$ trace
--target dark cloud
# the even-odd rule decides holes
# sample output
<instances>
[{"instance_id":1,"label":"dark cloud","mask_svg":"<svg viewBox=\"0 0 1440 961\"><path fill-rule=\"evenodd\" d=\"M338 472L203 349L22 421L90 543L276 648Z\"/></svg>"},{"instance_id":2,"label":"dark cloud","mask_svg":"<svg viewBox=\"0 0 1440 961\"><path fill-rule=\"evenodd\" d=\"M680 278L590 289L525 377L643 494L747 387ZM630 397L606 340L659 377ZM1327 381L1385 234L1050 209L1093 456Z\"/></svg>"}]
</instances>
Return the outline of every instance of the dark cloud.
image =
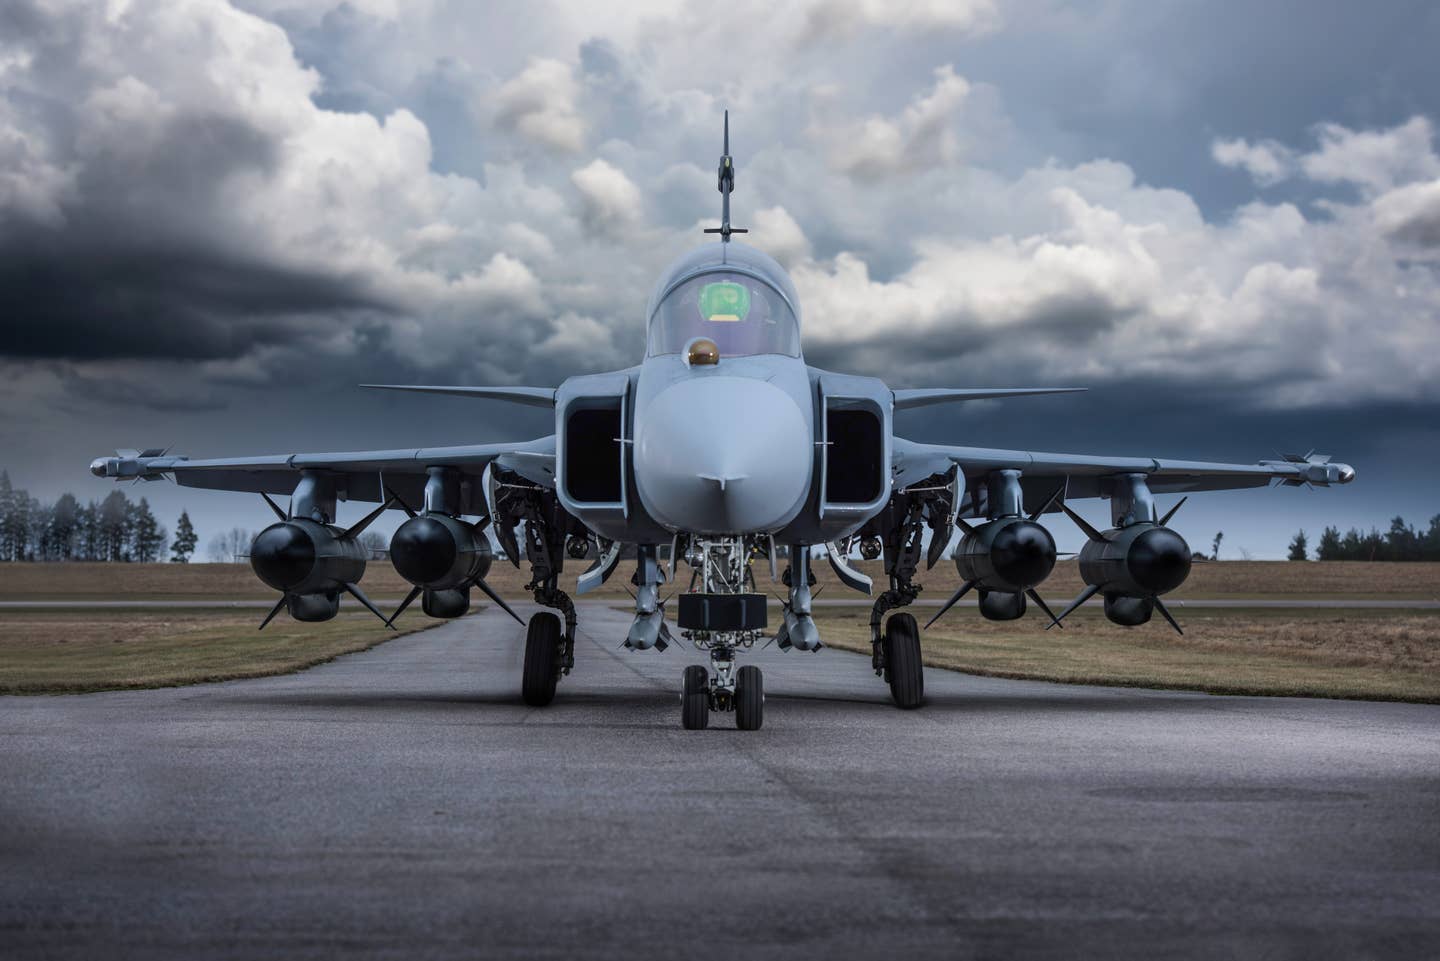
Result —
<instances>
[{"instance_id":1,"label":"dark cloud","mask_svg":"<svg viewBox=\"0 0 1440 961\"><path fill-rule=\"evenodd\" d=\"M223 252L167 247L96 248L88 240L82 248L47 238L51 242L0 248L0 286L9 316L0 354L15 357L89 359L207 359L239 357L260 345L312 340L314 327L329 324L338 312L385 309L357 291L356 285L345 280L226 258Z\"/></svg>"}]
</instances>

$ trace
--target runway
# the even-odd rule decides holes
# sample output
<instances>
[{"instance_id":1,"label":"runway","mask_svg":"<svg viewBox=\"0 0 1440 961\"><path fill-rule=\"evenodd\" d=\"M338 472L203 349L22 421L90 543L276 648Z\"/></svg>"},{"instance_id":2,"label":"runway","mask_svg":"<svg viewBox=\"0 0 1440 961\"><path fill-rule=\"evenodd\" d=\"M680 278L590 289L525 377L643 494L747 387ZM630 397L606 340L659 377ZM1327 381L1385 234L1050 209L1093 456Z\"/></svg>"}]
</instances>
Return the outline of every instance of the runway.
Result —
<instances>
[{"instance_id":1,"label":"runway","mask_svg":"<svg viewBox=\"0 0 1440 961\"><path fill-rule=\"evenodd\" d=\"M1149 957L1440 957L1440 706L1238 697L1055 685L926 672L927 706L913 713L896 710L863 656L759 651L768 693L764 730L743 734L722 714L702 733L679 729L678 677L694 651L622 653L626 615L597 604L584 609L577 667L550 708L529 709L518 700L523 629L493 610L292 676L175 689L60 697L0 698L0 956L29 957L513 957L542 958Z\"/></svg>"},{"instance_id":2,"label":"runway","mask_svg":"<svg viewBox=\"0 0 1440 961\"><path fill-rule=\"evenodd\" d=\"M1207 599L1180 599L1167 601L1172 609L1364 609L1387 610L1440 610L1440 599L1334 598L1211 598ZM152 600L120 599L106 600L84 599L8 600L0 601L0 610L187 609L235 608L267 610L275 604L270 600L213 598L209 599L164 599ZM868 609L874 604L871 598L826 598L813 600L813 605L820 608L861 607ZM624 597L610 600L582 600L576 602L580 608L623 606L629 602ZM932 598L914 601L913 607L938 608L945 600ZM956 609L978 608L978 600L962 600L953 605ZM398 603L400 598L375 597L375 602ZM778 602L771 604L772 609L778 609Z\"/></svg>"}]
</instances>

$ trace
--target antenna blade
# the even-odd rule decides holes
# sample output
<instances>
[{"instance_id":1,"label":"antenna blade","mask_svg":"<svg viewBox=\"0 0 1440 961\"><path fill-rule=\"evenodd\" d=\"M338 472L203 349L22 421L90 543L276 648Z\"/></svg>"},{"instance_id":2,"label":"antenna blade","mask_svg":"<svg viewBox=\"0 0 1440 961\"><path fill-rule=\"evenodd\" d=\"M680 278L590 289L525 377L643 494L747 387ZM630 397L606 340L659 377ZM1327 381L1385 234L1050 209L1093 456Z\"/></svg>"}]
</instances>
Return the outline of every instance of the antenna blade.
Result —
<instances>
[{"instance_id":1,"label":"antenna blade","mask_svg":"<svg viewBox=\"0 0 1440 961\"><path fill-rule=\"evenodd\" d=\"M925 626L927 630L947 612L958 601L975 586L976 582L972 580L964 583L946 602L939 611Z\"/></svg>"},{"instance_id":2,"label":"antenna blade","mask_svg":"<svg viewBox=\"0 0 1440 961\"><path fill-rule=\"evenodd\" d=\"M484 579L478 579L476 584L489 598L519 623L523 625L526 624L515 611L504 601L502 597L487 584Z\"/></svg>"},{"instance_id":3,"label":"antenna blade","mask_svg":"<svg viewBox=\"0 0 1440 961\"><path fill-rule=\"evenodd\" d=\"M394 622L422 592L423 588L417 586L413 588L397 609L391 616L387 622L387 625L393 627Z\"/></svg>"},{"instance_id":4,"label":"antenna blade","mask_svg":"<svg viewBox=\"0 0 1440 961\"><path fill-rule=\"evenodd\" d=\"M280 599L262 621L258 629L262 631L280 611L285 606L287 599L287 595L282 595Z\"/></svg>"},{"instance_id":5,"label":"antenna blade","mask_svg":"<svg viewBox=\"0 0 1440 961\"><path fill-rule=\"evenodd\" d=\"M1171 614L1160 598L1157 596L1152 599L1155 609L1159 611L1172 628L1180 635L1183 636L1183 631L1180 626Z\"/></svg>"},{"instance_id":6,"label":"antenna blade","mask_svg":"<svg viewBox=\"0 0 1440 961\"><path fill-rule=\"evenodd\" d=\"M1061 621L1096 594L1100 589L1098 586L1090 585L1075 598L1067 608L1046 627L1046 630L1058 625Z\"/></svg>"},{"instance_id":7,"label":"antenna blade","mask_svg":"<svg viewBox=\"0 0 1440 961\"><path fill-rule=\"evenodd\" d=\"M1036 590L1032 588L1026 591L1027 596L1042 609L1042 610L1051 620L1053 626L1060 626L1063 630L1063 625Z\"/></svg>"},{"instance_id":8,"label":"antenna blade","mask_svg":"<svg viewBox=\"0 0 1440 961\"><path fill-rule=\"evenodd\" d=\"M1186 497L1182 497L1180 501L1175 505L1158 521L1158 525L1163 527L1168 525L1168 523L1188 499L1188 494Z\"/></svg>"},{"instance_id":9,"label":"antenna blade","mask_svg":"<svg viewBox=\"0 0 1440 961\"><path fill-rule=\"evenodd\" d=\"M271 497L266 492L261 492L261 496L277 517L282 522L288 519L284 511L282 511Z\"/></svg>"},{"instance_id":10,"label":"antenna blade","mask_svg":"<svg viewBox=\"0 0 1440 961\"><path fill-rule=\"evenodd\" d=\"M365 595L355 583L345 583L341 586L368 610L381 620L384 625L392 630L396 630L391 622Z\"/></svg>"},{"instance_id":11,"label":"antenna blade","mask_svg":"<svg viewBox=\"0 0 1440 961\"><path fill-rule=\"evenodd\" d=\"M400 506L409 519L417 516L416 512L387 485L383 489L390 499Z\"/></svg>"},{"instance_id":12,"label":"antenna blade","mask_svg":"<svg viewBox=\"0 0 1440 961\"><path fill-rule=\"evenodd\" d=\"M1035 511L1029 515L1028 520L1034 522L1044 514L1056 501L1063 493L1066 489L1066 483L1062 482L1044 503Z\"/></svg>"},{"instance_id":13,"label":"antenna blade","mask_svg":"<svg viewBox=\"0 0 1440 961\"><path fill-rule=\"evenodd\" d=\"M1105 538L1103 534L1097 530L1080 516L1073 511L1068 505L1062 504L1061 508L1070 518L1086 535L1090 540L1098 542L1104 542Z\"/></svg>"},{"instance_id":14,"label":"antenna blade","mask_svg":"<svg viewBox=\"0 0 1440 961\"><path fill-rule=\"evenodd\" d=\"M342 536L344 538L353 538L364 532L367 528L391 506L393 498L387 500L357 523L346 530Z\"/></svg>"}]
</instances>

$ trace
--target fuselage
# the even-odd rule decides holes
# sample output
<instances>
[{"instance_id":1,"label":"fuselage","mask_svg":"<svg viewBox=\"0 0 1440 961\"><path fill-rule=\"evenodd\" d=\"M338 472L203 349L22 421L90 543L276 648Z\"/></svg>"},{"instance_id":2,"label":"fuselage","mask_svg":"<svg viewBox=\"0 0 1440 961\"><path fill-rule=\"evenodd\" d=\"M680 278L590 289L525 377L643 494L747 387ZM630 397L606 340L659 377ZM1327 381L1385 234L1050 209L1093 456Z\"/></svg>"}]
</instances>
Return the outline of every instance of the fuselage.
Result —
<instances>
[{"instance_id":1,"label":"fuselage","mask_svg":"<svg viewBox=\"0 0 1440 961\"><path fill-rule=\"evenodd\" d=\"M605 537L659 542L678 532L713 535L764 533L801 544L833 539L857 528L887 502L891 395L877 379L836 375L806 366L800 347L798 296L785 270L765 254L738 243L721 243L693 250L666 270L647 308L647 353L637 368L567 379L557 395L557 490L566 509ZM847 458L826 484L837 455Z\"/></svg>"}]
</instances>

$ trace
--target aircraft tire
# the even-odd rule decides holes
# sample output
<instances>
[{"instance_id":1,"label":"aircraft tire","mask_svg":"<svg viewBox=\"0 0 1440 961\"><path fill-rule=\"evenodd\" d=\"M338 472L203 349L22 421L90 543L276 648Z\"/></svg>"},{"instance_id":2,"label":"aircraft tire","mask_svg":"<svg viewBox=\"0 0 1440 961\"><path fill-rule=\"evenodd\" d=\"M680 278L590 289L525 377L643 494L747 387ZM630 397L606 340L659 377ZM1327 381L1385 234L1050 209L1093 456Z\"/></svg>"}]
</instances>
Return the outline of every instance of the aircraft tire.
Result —
<instances>
[{"instance_id":1,"label":"aircraft tire","mask_svg":"<svg viewBox=\"0 0 1440 961\"><path fill-rule=\"evenodd\" d=\"M682 690L681 699L683 728L687 730L696 730L705 729L708 725L710 702L709 680L706 668L700 665L689 665L684 670L682 677Z\"/></svg>"},{"instance_id":2,"label":"aircraft tire","mask_svg":"<svg viewBox=\"0 0 1440 961\"><path fill-rule=\"evenodd\" d=\"M550 612L537 612L529 619L522 678L522 697L526 704L535 707L547 706L554 698L558 679L562 629L559 617Z\"/></svg>"},{"instance_id":3,"label":"aircraft tire","mask_svg":"<svg viewBox=\"0 0 1440 961\"><path fill-rule=\"evenodd\" d=\"M894 702L903 709L912 709L920 706L924 698L923 667L918 626L913 615L902 613L893 615L887 621L884 640L885 650L886 676Z\"/></svg>"},{"instance_id":4,"label":"aircraft tire","mask_svg":"<svg viewBox=\"0 0 1440 961\"><path fill-rule=\"evenodd\" d=\"M736 706L736 722L738 730L751 731L760 729L763 723L764 696L763 677L760 667L748 665L740 668L737 673L735 694Z\"/></svg>"}]
</instances>

